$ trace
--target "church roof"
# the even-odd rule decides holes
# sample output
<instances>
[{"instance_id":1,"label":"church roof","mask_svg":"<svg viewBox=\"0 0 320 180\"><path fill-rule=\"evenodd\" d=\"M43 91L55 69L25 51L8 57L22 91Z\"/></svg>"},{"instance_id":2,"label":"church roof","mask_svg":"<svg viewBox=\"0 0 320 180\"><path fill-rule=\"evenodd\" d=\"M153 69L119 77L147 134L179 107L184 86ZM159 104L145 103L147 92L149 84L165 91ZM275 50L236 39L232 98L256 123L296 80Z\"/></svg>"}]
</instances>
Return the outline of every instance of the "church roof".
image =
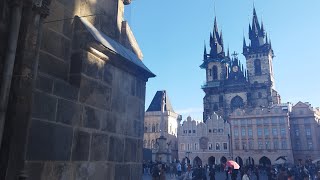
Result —
<instances>
[{"instance_id":1,"label":"church roof","mask_svg":"<svg viewBox=\"0 0 320 180\"><path fill-rule=\"evenodd\" d=\"M157 91L152 101L147 110L147 112L157 111L161 111L161 107L163 94L165 97L165 104L164 111L169 111L174 112L173 107L172 109L171 103L168 96L166 92L166 90L161 90L163 91Z\"/></svg>"}]
</instances>

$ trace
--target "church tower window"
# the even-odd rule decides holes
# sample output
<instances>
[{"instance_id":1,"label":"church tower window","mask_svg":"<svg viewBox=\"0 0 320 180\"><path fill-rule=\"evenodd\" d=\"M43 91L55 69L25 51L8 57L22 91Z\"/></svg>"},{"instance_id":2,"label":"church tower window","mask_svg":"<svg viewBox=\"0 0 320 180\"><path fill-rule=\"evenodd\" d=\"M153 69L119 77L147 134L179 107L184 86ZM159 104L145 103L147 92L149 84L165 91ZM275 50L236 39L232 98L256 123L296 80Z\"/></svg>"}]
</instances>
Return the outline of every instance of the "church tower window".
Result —
<instances>
[{"instance_id":1,"label":"church tower window","mask_svg":"<svg viewBox=\"0 0 320 180\"><path fill-rule=\"evenodd\" d=\"M212 69L212 74L213 80L219 79L218 78L218 73L217 66L213 66Z\"/></svg>"},{"instance_id":2,"label":"church tower window","mask_svg":"<svg viewBox=\"0 0 320 180\"><path fill-rule=\"evenodd\" d=\"M261 75L261 63L260 59L256 59L254 62L255 75Z\"/></svg>"},{"instance_id":3,"label":"church tower window","mask_svg":"<svg viewBox=\"0 0 320 180\"><path fill-rule=\"evenodd\" d=\"M242 108L244 105L243 99L239 96L235 96L231 101L231 109L234 110L238 108Z\"/></svg>"},{"instance_id":4,"label":"church tower window","mask_svg":"<svg viewBox=\"0 0 320 180\"><path fill-rule=\"evenodd\" d=\"M223 95L220 95L219 98L219 106L222 107L223 107Z\"/></svg>"}]
</instances>

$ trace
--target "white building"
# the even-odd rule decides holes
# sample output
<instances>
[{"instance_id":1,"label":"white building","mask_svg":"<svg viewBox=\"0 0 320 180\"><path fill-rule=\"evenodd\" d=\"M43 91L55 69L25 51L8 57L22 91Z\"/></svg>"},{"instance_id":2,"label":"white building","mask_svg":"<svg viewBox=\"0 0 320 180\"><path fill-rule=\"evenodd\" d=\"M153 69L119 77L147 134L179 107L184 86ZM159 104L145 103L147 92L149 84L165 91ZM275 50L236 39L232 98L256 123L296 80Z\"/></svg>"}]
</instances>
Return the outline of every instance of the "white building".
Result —
<instances>
[{"instance_id":1,"label":"white building","mask_svg":"<svg viewBox=\"0 0 320 180\"><path fill-rule=\"evenodd\" d=\"M226 161L231 158L230 145L230 125L224 121L221 117L214 113L205 123L192 120L190 116L180 126L178 130L179 156L179 160L181 161L190 160L191 165L209 164L207 165L219 164Z\"/></svg>"}]
</instances>

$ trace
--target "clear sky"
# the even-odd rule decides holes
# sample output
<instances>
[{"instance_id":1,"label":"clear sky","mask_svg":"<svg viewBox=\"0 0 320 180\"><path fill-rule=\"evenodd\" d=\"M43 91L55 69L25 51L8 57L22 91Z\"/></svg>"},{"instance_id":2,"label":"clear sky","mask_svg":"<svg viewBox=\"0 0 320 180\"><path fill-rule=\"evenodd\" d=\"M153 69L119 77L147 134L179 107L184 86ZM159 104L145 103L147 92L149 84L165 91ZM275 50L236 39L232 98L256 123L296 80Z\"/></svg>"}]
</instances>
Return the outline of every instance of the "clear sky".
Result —
<instances>
[{"instance_id":1,"label":"clear sky","mask_svg":"<svg viewBox=\"0 0 320 180\"><path fill-rule=\"evenodd\" d=\"M235 51L242 53L243 34L245 34L248 43L248 25L252 18L253 0L163 0L159 1L153 0L133 0L132 4L126 7L126 17L144 54L144 63L158 76L147 81L146 102L147 109L157 90L167 90L170 100L175 111L183 115L183 120L189 115L195 119L201 120L202 118L204 92L201 87L205 80L205 71L198 67L202 63L204 42L208 45L209 35L213 28L214 16L217 16L219 30L223 31L224 42L225 46L229 46L231 52ZM259 21L263 20L265 29L271 39L275 56L273 64L276 82L276 89L280 94L283 102L310 102L315 108L320 106L320 21L320 0L255 0L255 5ZM240 54L239 58L245 65L245 57Z\"/></svg>"}]
</instances>

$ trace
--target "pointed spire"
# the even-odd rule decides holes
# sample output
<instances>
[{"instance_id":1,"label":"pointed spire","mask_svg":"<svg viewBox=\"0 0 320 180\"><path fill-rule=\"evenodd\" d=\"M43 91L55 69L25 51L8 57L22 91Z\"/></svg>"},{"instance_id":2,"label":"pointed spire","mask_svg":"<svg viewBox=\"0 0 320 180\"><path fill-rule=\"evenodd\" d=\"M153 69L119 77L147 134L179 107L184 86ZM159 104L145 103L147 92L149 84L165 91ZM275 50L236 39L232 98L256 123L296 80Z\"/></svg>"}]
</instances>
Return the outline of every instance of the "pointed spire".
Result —
<instances>
[{"instance_id":1,"label":"pointed spire","mask_svg":"<svg viewBox=\"0 0 320 180\"><path fill-rule=\"evenodd\" d=\"M266 44L268 44L268 34L266 32Z\"/></svg>"},{"instance_id":2,"label":"pointed spire","mask_svg":"<svg viewBox=\"0 0 320 180\"><path fill-rule=\"evenodd\" d=\"M215 16L214 23L214 32L218 35L219 31L218 33L218 29L217 20ZM220 37L216 37L218 38Z\"/></svg>"},{"instance_id":3,"label":"pointed spire","mask_svg":"<svg viewBox=\"0 0 320 180\"><path fill-rule=\"evenodd\" d=\"M222 52L224 52L224 44L223 40L222 29L220 32L220 43L222 47Z\"/></svg>"},{"instance_id":4,"label":"pointed spire","mask_svg":"<svg viewBox=\"0 0 320 180\"><path fill-rule=\"evenodd\" d=\"M228 45L227 57L231 58L230 57L229 46Z\"/></svg>"},{"instance_id":5,"label":"pointed spire","mask_svg":"<svg viewBox=\"0 0 320 180\"><path fill-rule=\"evenodd\" d=\"M207 54L206 45L204 42L204 53L203 57L204 55L204 60L208 59L207 58Z\"/></svg>"},{"instance_id":6,"label":"pointed spire","mask_svg":"<svg viewBox=\"0 0 320 180\"><path fill-rule=\"evenodd\" d=\"M244 36L243 38L243 48L247 47L246 46L246 41Z\"/></svg>"}]
</instances>

